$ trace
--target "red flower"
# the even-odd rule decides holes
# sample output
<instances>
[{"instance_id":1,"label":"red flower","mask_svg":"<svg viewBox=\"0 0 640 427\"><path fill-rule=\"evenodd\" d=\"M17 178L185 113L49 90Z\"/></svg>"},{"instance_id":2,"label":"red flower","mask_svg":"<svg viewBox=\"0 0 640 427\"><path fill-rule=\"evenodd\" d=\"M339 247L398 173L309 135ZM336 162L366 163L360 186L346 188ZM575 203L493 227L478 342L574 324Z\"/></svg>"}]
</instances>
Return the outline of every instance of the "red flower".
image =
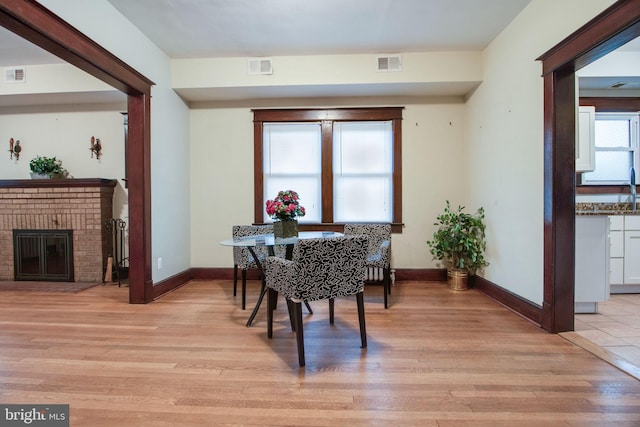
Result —
<instances>
[{"instance_id":1,"label":"red flower","mask_svg":"<svg viewBox=\"0 0 640 427\"><path fill-rule=\"evenodd\" d=\"M276 197L272 200L266 200L266 211L269 216L275 220L285 221L288 220L293 220L306 214L305 208L301 206L298 201L300 196L293 190L287 190L285 191L279 191Z\"/></svg>"}]
</instances>

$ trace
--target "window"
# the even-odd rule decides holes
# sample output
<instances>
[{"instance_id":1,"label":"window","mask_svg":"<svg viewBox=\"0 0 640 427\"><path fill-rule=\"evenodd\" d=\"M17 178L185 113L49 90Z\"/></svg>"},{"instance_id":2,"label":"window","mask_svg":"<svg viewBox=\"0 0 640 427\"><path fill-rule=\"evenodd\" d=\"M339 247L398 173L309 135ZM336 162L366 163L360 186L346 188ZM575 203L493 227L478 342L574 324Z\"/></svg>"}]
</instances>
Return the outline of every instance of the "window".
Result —
<instances>
[{"instance_id":1,"label":"window","mask_svg":"<svg viewBox=\"0 0 640 427\"><path fill-rule=\"evenodd\" d=\"M630 179L630 170L633 166L637 171L640 166L639 135L638 122L639 113L596 113L595 120L595 170L582 175L582 184L628 184Z\"/></svg>"},{"instance_id":2,"label":"window","mask_svg":"<svg viewBox=\"0 0 640 427\"><path fill-rule=\"evenodd\" d=\"M292 189L298 192L307 214L299 220L301 224L328 224L354 222L387 222L401 225L401 107L378 108L314 110L254 110L255 223L271 222L264 209L266 200L274 197L279 190Z\"/></svg>"}]
</instances>

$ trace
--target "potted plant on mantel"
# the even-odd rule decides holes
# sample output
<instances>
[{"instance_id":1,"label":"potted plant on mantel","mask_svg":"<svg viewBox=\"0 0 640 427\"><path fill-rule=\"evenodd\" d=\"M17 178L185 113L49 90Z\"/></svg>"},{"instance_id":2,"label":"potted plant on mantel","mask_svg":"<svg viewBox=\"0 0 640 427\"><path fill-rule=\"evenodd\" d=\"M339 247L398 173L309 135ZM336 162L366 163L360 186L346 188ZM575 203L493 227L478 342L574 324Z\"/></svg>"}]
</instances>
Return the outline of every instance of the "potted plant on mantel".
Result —
<instances>
[{"instance_id":1,"label":"potted plant on mantel","mask_svg":"<svg viewBox=\"0 0 640 427\"><path fill-rule=\"evenodd\" d=\"M452 210L449 201L446 201L446 206L443 213L437 217L437 223L438 229L434 232L433 239L426 242L434 259L443 261L447 268L447 279L448 287L453 290L468 290L468 276L475 274L477 270L489 265L484 256L486 245L484 217L484 211L482 207L474 214L464 213L464 206L459 206L456 210Z\"/></svg>"},{"instance_id":2,"label":"potted plant on mantel","mask_svg":"<svg viewBox=\"0 0 640 427\"><path fill-rule=\"evenodd\" d=\"M62 161L54 157L45 157L37 156L31 160L29 164L31 172L31 179L68 178L70 173L62 166Z\"/></svg>"}]
</instances>

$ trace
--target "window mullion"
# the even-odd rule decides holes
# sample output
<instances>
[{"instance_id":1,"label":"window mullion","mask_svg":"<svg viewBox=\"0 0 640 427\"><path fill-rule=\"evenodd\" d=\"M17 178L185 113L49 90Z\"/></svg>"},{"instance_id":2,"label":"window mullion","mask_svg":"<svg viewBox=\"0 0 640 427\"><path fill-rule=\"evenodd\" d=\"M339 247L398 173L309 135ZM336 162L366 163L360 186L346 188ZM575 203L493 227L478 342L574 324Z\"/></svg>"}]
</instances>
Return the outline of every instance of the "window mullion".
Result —
<instances>
[{"instance_id":1,"label":"window mullion","mask_svg":"<svg viewBox=\"0 0 640 427\"><path fill-rule=\"evenodd\" d=\"M333 121L329 120L324 120L321 125L322 151L322 175L321 179L322 183L322 223L333 223Z\"/></svg>"}]
</instances>

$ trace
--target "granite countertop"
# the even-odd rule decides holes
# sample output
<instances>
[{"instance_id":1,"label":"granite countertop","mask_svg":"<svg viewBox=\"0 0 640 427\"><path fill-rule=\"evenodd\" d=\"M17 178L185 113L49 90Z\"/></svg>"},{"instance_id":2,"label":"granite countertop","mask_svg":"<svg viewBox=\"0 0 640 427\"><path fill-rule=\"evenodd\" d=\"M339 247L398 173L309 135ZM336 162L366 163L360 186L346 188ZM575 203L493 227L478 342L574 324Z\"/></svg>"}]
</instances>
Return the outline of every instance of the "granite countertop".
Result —
<instances>
[{"instance_id":1,"label":"granite countertop","mask_svg":"<svg viewBox=\"0 0 640 427\"><path fill-rule=\"evenodd\" d=\"M633 211L631 203L616 203L584 202L576 203L576 215L582 215L586 216L591 215L640 215L640 210Z\"/></svg>"}]
</instances>

